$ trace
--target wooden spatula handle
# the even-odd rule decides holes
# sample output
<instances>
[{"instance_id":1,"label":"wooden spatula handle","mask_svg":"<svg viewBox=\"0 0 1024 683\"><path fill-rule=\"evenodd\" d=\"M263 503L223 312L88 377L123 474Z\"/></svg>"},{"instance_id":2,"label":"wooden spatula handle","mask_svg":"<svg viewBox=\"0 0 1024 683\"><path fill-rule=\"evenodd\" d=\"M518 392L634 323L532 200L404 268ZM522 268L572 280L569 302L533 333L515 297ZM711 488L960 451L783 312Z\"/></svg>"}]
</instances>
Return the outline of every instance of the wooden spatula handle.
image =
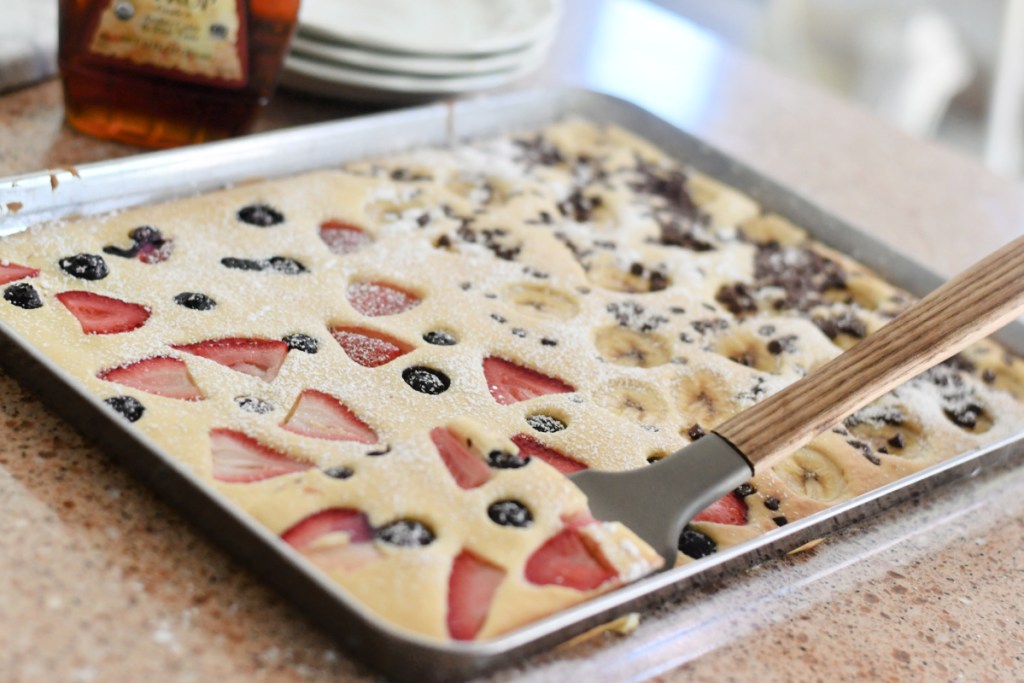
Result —
<instances>
[{"instance_id":1,"label":"wooden spatula handle","mask_svg":"<svg viewBox=\"0 0 1024 683\"><path fill-rule=\"evenodd\" d=\"M907 380L983 338L1024 313L1024 240L1024 236L1005 246L943 285L864 340L809 375L723 423L714 431L729 441L759 467L769 467L852 413Z\"/></svg>"}]
</instances>

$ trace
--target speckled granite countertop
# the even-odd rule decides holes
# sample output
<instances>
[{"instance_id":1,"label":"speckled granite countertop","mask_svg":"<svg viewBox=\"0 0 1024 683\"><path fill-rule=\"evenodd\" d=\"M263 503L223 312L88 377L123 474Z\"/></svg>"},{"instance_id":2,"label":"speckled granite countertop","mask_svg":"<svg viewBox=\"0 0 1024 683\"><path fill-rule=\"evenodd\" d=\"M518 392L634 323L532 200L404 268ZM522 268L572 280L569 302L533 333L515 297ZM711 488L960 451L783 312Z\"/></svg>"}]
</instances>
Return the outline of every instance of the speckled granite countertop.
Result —
<instances>
[{"instance_id":1,"label":"speckled granite countertop","mask_svg":"<svg viewBox=\"0 0 1024 683\"><path fill-rule=\"evenodd\" d=\"M644 614L639 630L627 637L604 636L570 649L549 653L492 676L492 681L832 681L1024 681L1024 465L1017 463L983 471L830 537L817 548L714 583ZM374 678L236 562L229 559L10 379L0 374L0 682L44 681L370 681ZM736 54L680 21L675 24L639 0L572 1L552 63L535 80L578 82L631 97L943 272L951 273L1021 232L1024 221L1024 192L1016 185L993 177L972 160L902 135L853 107ZM138 150L84 138L63 127L59 86L53 82L0 97L0 176L132 154ZM259 122L263 130L350 114L346 106L282 94ZM634 33L653 21L677 31L645 42ZM655 80L632 77L658 67Z\"/></svg>"}]
</instances>

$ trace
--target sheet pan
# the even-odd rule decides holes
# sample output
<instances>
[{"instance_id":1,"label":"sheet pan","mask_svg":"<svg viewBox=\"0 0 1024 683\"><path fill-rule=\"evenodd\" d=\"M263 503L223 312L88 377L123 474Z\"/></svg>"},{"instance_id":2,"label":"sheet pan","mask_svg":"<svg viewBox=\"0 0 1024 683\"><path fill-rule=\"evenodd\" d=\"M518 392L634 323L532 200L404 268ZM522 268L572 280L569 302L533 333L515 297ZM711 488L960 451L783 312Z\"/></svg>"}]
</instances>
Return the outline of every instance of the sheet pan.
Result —
<instances>
[{"instance_id":1,"label":"sheet pan","mask_svg":"<svg viewBox=\"0 0 1024 683\"><path fill-rule=\"evenodd\" d=\"M650 577L492 640L479 643L444 643L399 630L362 608L282 541L240 512L213 488L197 479L138 430L108 414L101 402L0 321L0 364L53 409L171 503L243 563L284 594L357 657L397 680L461 680L516 662L611 620L726 573L740 571L980 468L1021 458L1024 429L999 443L961 455L748 542L687 565ZM813 237L859 260L893 283L920 297L942 282L937 275L734 159L628 102L591 91L560 88L515 93L344 120L66 169L0 179L0 238L40 223L82 215L91 215L215 189L253 179L284 176L411 147L446 144L539 127L569 115L618 124L648 139L692 167L750 194L767 210L780 213L807 229ZM1024 354L1024 327L1017 322L996 337L1015 353Z\"/></svg>"}]
</instances>

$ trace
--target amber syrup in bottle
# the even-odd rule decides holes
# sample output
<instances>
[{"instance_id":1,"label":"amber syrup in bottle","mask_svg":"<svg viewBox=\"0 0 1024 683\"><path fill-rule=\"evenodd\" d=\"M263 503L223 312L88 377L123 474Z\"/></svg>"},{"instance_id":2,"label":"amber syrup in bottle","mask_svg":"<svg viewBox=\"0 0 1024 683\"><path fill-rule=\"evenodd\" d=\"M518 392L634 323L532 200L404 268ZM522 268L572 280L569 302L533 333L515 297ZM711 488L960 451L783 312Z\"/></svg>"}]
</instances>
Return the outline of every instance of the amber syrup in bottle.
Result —
<instances>
[{"instance_id":1,"label":"amber syrup in bottle","mask_svg":"<svg viewBox=\"0 0 1024 683\"><path fill-rule=\"evenodd\" d=\"M169 147L234 136L248 131L260 106L267 102L275 86L296 21L299 0L60 0L60 41L59 54L67 122L84 133L148 147Z\"/></svg>"}]
</instances>

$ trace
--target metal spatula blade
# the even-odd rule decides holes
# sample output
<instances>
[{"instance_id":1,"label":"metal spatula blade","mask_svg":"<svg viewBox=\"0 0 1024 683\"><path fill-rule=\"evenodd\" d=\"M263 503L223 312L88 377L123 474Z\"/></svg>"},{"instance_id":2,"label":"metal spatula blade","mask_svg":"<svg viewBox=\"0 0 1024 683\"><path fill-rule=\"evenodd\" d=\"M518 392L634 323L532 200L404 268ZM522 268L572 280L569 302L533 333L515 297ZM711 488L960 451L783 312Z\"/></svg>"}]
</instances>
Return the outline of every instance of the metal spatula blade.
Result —
<instances>
[{"instance_id":1,"label":"metal spatula blade","mask_svg":"<svg viewBox=\"0 0 1024 683\"><path fill-rule=\"evenodd\" d=\"M679 536L687 520L745 481L759 468L769 467L859 409L910 378L944 360L1024 314L1024 236L1007 245L943 285L864 340L809 375L723 423L710 434L646 468L621 472L582 471L571 476L573 481L587 496L595 518L621 521L651 545L665 560L664 569L674 567Z\"/></svg>"},{"instance_id":2,"label":"metal spatula blade","mask_svg":"<svg viewBox=\"0 0 1024 683\"><path fill-rule=\"evenodd\" d=\"M646 541L665 558L665 568L674 565L679 537L686 523L705 508L750 478L754 468L743 455L724 439L715 434L710 434L643 469L629 472L604 472L596 470L585 470L571 475L572 481L587 495L592 514L598 519L620 521ZM673 506L664 501L675 501Z\"/></svg>"}]
</instances>

